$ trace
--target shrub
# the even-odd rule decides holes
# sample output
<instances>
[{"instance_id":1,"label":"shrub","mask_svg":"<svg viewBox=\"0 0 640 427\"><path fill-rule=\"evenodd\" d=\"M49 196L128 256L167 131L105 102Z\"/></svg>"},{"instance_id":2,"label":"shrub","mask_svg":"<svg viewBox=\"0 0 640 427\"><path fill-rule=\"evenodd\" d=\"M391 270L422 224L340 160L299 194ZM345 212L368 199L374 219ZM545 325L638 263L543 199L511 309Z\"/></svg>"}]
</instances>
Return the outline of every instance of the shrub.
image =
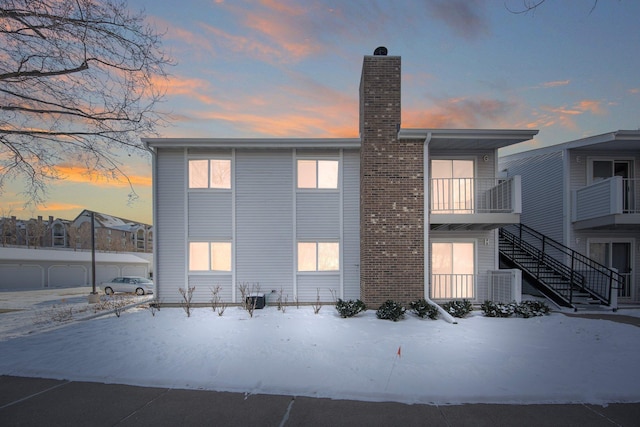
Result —
<instances>
[{"instance_id":1,"label":"shrub","mask_svg":"<svg viewBox=\"0 0 640 427\"><path fill-rule=\"evenodd\" d=\"M442 304L442 307L450 314L454 317L463 318L473 310L472 303L468 300L464 299L462 300L456 300L452 301Z\"/></svg>"},{"instance_id":2,"label":"shrub","mask_svg":"<svg viewBox=\"0 0 640 427\"><path fill-rule=\"evenodd\" d=\"M510 317L515 313L517 305L513 303L507 304L502 303L498 303L487 300L481 305L481 309L486 317Z\"/></svg>"},{"instance_id":3,"label":"shrub","mask_svg":"<svg viewBox=\"0 0 640 427\"><path fill-rule=\"evenodd\" d=\"M490 317L509 317L515 314L516 315L524 318L528 318L536 316L542 316L548 314L550 310L545 302L535 301L525 301L519 304L513 302L508 304L492 302L487 300L480 306L485 316Z\"/></svg>"},{"instance_id":4,"label":"shrub","mask_svg":"<svg viewBox=\"0 0 640 427\"><path fill-rule=\"evenodd\" d=\"M403 318L406 310L402 305L392 300L387 300L376 312L377 318L387 320L397 321Z\"/></svg>"},{"instance_id":5,"label":"shrub","mask_svg":"<svg viewBox=\"0 0 640 427\"><path fill-rule=\"evenodd\" d=\"M537 301L524 301L517 306L515 310L516 315L526 318L538 316L543 316L549 314L550 309L545 302Z\"/></svg>"},{"instance_id":6,"label":"shrub","mask_svg":"<svg viewBox=\"0 0 640 427\"><path fill-rule=\"evenodd\" d=\"M360 299L354 300L345 301L339 298L336 303L336 309L342 318L352 317L356 315L361 312L366 310L366 306Z\"/></svg>"},{"instance_id":7,"label":"shrub","mask_svg":"<svg viewBox=\"0 0 640 427\"><path fill-rule=\"evenodd\" d=\"M412 312L413 312L421 318L427 317L434 320L437 319L439 313L437 307L429 303L424 299L420 299L410 303L410 308Z\"/></svg>"}]
</instances>

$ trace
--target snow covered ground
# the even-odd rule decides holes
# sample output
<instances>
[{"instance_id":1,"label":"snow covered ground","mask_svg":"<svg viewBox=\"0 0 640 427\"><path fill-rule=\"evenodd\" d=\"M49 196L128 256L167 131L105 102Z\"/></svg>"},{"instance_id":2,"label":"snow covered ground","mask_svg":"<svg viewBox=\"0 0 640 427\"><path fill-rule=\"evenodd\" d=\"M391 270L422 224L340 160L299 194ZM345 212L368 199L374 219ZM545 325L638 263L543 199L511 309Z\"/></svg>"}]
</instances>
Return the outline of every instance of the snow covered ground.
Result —
<instances>
[{"instance_id":1,"label":"snow covered ground","mask_svg":"<svg viewBox=\"0 0 640 427\"><path fill-rule=\"evenodd\" d=\"M222 317L208 308L196 308L189 319L181 308L166 308L153 313L147 308L129 309L118 317L112 314L98 316L89 309L82 311L86 293L67 298L63 304L79 308L69 322L33 322L44 315L32 311L0 313L0 374L168 387L365 400L444 404L475 403L585 403L640 402L640 327L615 322L568 317L560 313L532 319L511 318L507 319L486 318L478 311L455 324L418 318L408 313L404 320L397 322L379 320L371 310L349 319L341 319L332 306L324 306L317 315L311 307L288 307L284 313L271 306L255 311L253 318L239 307L228 307ZM7 293L0 293L0 310L18 302L7 303ZM61 302L59 296L45 304L44 311ZM639 316L640 310L619 310L620 314Z\"/></svg>"}]
</instances>

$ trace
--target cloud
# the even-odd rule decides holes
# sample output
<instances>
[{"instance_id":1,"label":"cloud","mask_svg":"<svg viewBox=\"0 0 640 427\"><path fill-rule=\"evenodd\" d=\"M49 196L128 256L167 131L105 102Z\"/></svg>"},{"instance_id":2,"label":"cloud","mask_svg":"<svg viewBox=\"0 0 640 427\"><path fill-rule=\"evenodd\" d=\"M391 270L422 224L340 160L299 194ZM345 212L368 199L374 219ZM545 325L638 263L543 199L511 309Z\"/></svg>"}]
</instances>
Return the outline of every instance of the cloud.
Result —
<instances>
[{"instance_id":1,"label":"cloud","mask_svg":"<svg viewBox=\"0 0 640 427\"><path fill-rule=\"evenodd\" d=\"M50 211L76 211L84 209L86 207L81 205L77 204L58 202L54 202L50 203L43 203L38 206L39 209L46 209Z\"/></svg>"},{"instance_id":2,"label":"cloud","mask_svg":"<svg viewBox=\"0 0 640 427\"><path fill-rule=\"evenodd\" d=\"M271 61L275 58L281 59L285 57L284 53L269 44L260 41L256 38L248 36L244 36L234 35L216 27L207 24L201 23L201 27L213 35L216 42L221 45L226 50L236 53L246 54L252 57L258 58L267 62Z\"/></svg>"},{"instance_id":3,"label":"cloud","mask_svg":"<svg viewBox=\"0 0 640 427\"><path fill-rule=\"evenodd\" d=\"M166 32L163 38L167 41L175 42L181 45L180 50L181 57L188 57L191 61L195 58L201 59L215 56L216 52L211 39L204 37L200 34L180 27L171 22L156 16L147 17L157 29L162 32L164 28ZM187 55L184 54L188 51Z\"/></svg>"},{"instance_id":4,"label":"cloud","mask_svg":"<svg viewBox=\"0 0 640 427\"><path fill-rule=\"evenodd\" d=\"M539 111L534 111L532 114L536 120L530 122L533 127L548 127L556 125L569 129L574 130L578 129L575 119L584 114L603 115L608 114L603 105L602 101L592 100L581 100L570 106L542 106Z\"/></svg>"},{"instance_id":5,"label":"cloud","mask_svg":"<svg viewBox=\"0 0 640 427\"><path fill-rule=\"evenodd\" d=\"M543 88L552 88L561 86L565 86L570 84L570 80L568 78L567 80L563 80L546 82L541 83L538 87Z\"/></svg>"},{"instance_id":6,"label":"cloud","mask_svg":"<svg viewBox=\"0 0 640 427\"><path fill-rule=\"evenodd\" d=\"M628 90L629 94L635 95L640 93L640 88L633 88Z\"/></svg>"},{"instance_id":7,"label":"cloud","mask_svg":"<svg viewBox=\"0 0 640 427\"><path fill-rule=\"evenodd\" d=\"M128 187L129 183L134 186L150 187L152 181L150 175L140 175L131 171L123 170L127 177L115 175L107 176L93 169L90 169L85 166L75 165L68 163L63 163L55 166L55 171L63 182L70 182L86 184L90 184L101 187Z\"/></svg>"},{"instance_id":8,"label":"cloud","mask_svg":"<svg viewBox=\"0 0 640 427\"><path fill-rule=\"evenodd\" d=\"M426 127L441 128L468 128L494 126L505 122L505 118L515 107L514 103L506 101L491 99L452 98L436 101L436 106L426 109L407 108L403 112L402 127L415 127L422 128Z\"/></svg>"},{"instance_id":9,"label":"cloud","mask_svg":"<svg viewBox=\"0 0 640 427\"><path fill-rule=\"evenodd\" d=\"M165 79L157 77L153 79L152 83L160 90L168 96L183 96L189 98L191 101L195 99L205 104L211 104L215 103L215 99L210 93L214 91L209 81L203 79L178 76L171 76Z\"/></svg>"},{"instance_id":10,"label":"cloud","mask_svg":"<svg viewBox=\"0 0 640 427\"><path fill-rule=\"evenodd\" d=\"M489 34L489 26L488 22L482 15L483 9L482 2L475 0L436 0L429 2L429 7L434 17L440 20L451 29L453 33L463 38L471 40Z\"/></svg>"},{"instance_id":11,"label":"cloud","mask_svg":"<svg viewBox=\"0 0 640 427\"><path fill-rule=\"evenodd\" d=\"M226 122L242 132L248 132L255 136L283 137L358 137L358 127L354 120L334 120L333 118L340 115L330 111L317 109L315 114L310 114L306 111L298 112L281 112L267 115L263 112L254 113L250 112L245 113L216 111L205 112L197 114L200 120L214 120Z\"/></svg>"}]
</instances>

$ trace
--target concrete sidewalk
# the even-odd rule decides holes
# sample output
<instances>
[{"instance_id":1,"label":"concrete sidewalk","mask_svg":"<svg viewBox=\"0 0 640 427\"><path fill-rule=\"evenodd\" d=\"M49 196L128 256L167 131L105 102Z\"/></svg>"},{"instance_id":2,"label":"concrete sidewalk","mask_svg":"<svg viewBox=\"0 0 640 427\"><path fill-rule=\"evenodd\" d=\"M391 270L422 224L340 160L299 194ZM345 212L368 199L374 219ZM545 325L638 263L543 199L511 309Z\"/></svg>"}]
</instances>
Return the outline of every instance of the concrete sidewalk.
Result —
<instances>
[{"instance_id":1,"label":"concrete sidewalk","mask_svg":"<svg viewBox=\"0 0 640 427\"><path fill-rule=\"evenodd\" d=\"M377 426L584 426L637 426L640 422L640 403L602 406L577 404L565 405L521 405L481 404L450 406L414 405L386 402L381 403L273 395L248 395L232 393L145 387L5 376L0 376L0 426L205 426Z\"/></svg>"}]
</instances>

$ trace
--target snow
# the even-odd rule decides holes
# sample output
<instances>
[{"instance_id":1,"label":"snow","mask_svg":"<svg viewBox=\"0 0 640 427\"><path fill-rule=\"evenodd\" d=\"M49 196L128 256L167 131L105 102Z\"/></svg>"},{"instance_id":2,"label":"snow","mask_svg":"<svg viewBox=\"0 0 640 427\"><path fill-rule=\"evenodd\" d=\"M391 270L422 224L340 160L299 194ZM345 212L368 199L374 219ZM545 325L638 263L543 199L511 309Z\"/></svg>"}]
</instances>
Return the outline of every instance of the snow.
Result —
<instances>
[{"instance_id":1,"label":"snow","mask_svg":"<svg viewBox=\"0 0 640 427\"><path fill-rule=\"evenodd\" d=\"M208 307L194 308L189 319L181 308L166 308L153 312L147 308L130 308L119 316L87 309L82 295L70 296L61 304L55 296L34 308L27 296L8 298L6 293L0 293L0 309L23 304L26 311L0 314L0 374L161 387L320 397L374 401L438 404L487 403L579 403L602 404L640 401L640 327L610 321L569 317L557 312L538 318L486 318L478 310L454 325L441 320L420 319L408 313L405 319L397 322L376 319L373 309L348 319L340 318L332 306L324 306L317 315L310 306L288 307L284 313L271 306L255 311L253 317L239 307L228 307L221 317ZM32 321L60 307L74 309L73 320L62 324ZM626 315L638 316L639 309L618 311Z\"/></svg>"}]
</instances>

